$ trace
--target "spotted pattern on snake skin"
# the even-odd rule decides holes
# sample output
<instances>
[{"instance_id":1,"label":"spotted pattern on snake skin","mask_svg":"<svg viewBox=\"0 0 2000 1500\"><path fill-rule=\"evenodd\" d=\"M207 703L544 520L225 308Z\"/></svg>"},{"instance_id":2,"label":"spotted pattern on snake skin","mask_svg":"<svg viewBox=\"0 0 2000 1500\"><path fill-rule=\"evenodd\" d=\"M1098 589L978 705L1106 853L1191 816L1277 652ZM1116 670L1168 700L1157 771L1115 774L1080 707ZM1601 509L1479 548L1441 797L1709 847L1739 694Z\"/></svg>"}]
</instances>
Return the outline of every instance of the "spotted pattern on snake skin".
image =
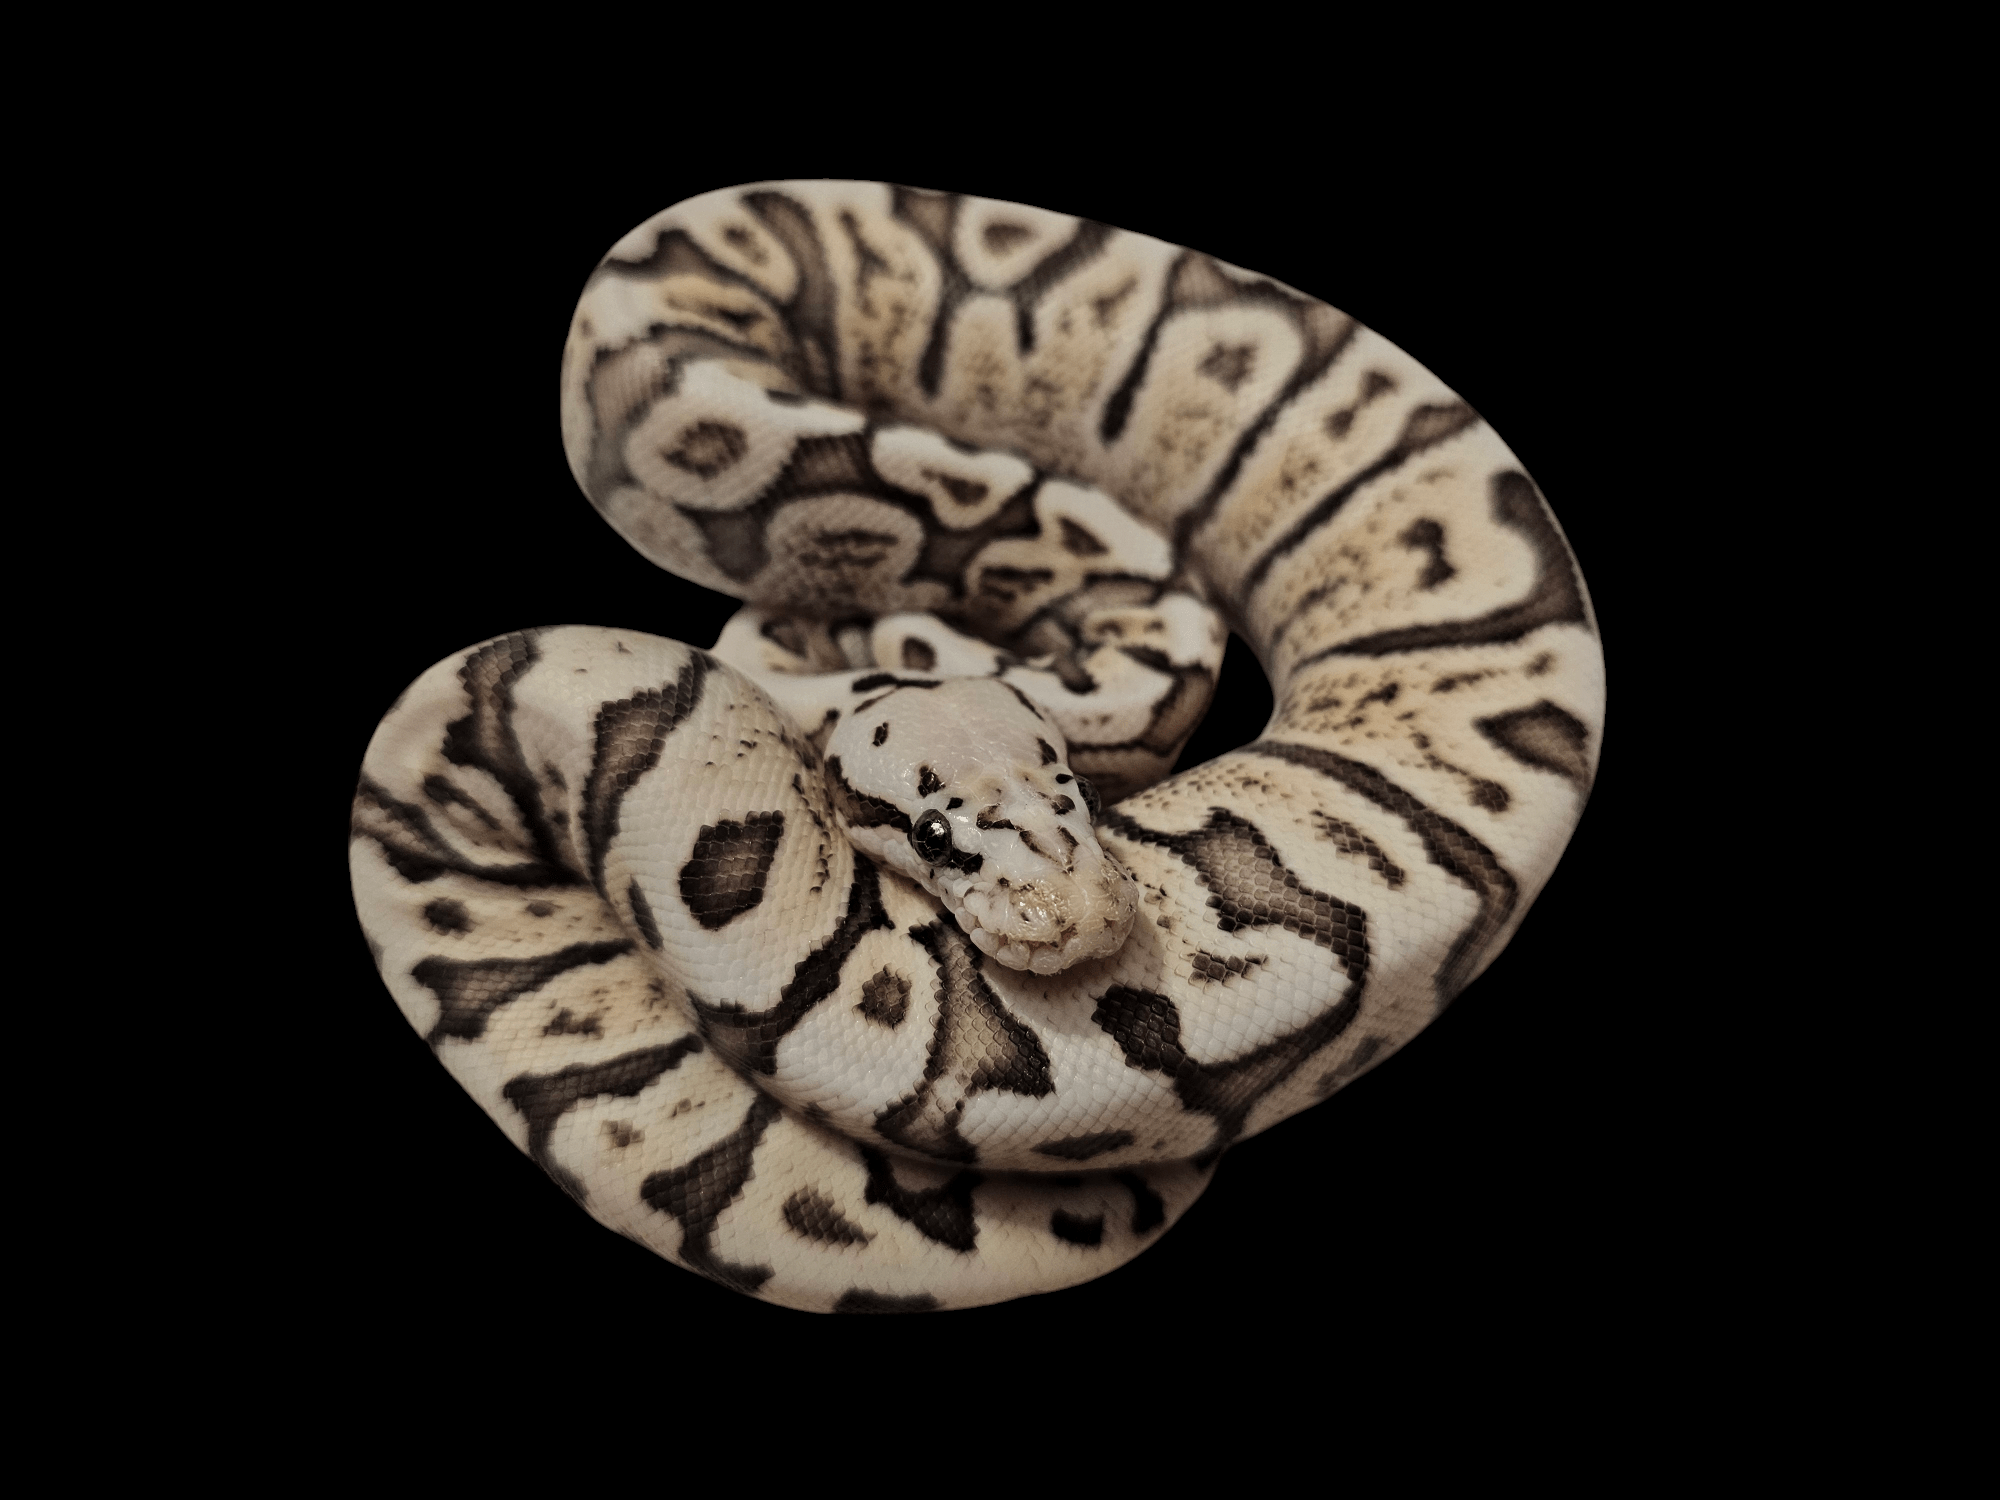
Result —
<instances>
[{"instance_id":1,"label":"spotted pattern on snake skin","mask_svg":"<svg viewBox=\"0 0 2000 1500\"><path fill-rule=\"evenodd\" d=\"M443 662L400 697L371 744L355 799L351 861L364 936L395 999L441 1060L520 1147L602 1221L720 1283L794 1308L875 1312L968 1306L1085 1281L1139 1253L1196 1200L1219 1154L1390 1057L1498 952L1547 878L1589 791L1603 737L1602 657L1581 575L1542 496L1475 411L1405 354L1334 307L1207 256L1060 213L884 184L783 182L709 194L667 211L616 245L583 293L563 360L563 441L584 494L644 556L751 602L737 656L578 626L512 633ZM818 752L839 722L913 681L991 675L1062 738L1077 785L1037 790L1067 821L1088 804L1107 852L1131 863L1147 903L1118 952L1054 975L989 965L929 894L860 858L842 833L910 818ZM1222 671L1225 619L1270 674L1275 712L1259 741L1165 781ZM921 796L963 808L921 712L851 722L933 773ZM1030 816L977 792L991 828Z\"/></svg>"},{"instance_id":2,"label":"spotted pattern on snake skin","mask_svg":"<svg viewBox=\"0 0 2000 1500\"><path fill-rule=\"evenodd\" d=\"M864 860L855 860L845 915L831 937L799 962L773 1008L755 1013L735 1004L710 1004L690 990L687 997L706 1037L733 1066L744 1072L769 1075L775 1072L775 1056L779 1043L811 1010L832 993L840 981L844 965L867 931L894 927L881 902L877 867Z\"/></svg>"},{"instance_id":3,"label":"spotted pattern on snake skin","mask_svg":"<svg viewBox=\"0 0 2000 1500\"><path fill-rule=\"evenodd\" d=\"M482 1036L494 1011L545 985L552 979L582 965L601 964L633 950L634 945L626 939L576 944L552 953L517 959L502 958L462 961L437 957L427 958L410 970L417 983L437 993L441 1012L426 1038L435 1046L448 1037L469 1040Z\"/></svg>"},{"instance_id":4,"label":"spotted pattern on snake skin","mask_svg":"<svg viewBox=\"0 0 2000 1500\"><path fill-rule=\"evenodd\" d=\"M501 1094L524 1118L529 1126L528 1149L532 1158L580 1204L588 1200L588 1189L548 1153L549 1138L558 1121L583 1100L604 1096L634 1098L690 1054L702 1050L699 1037L689 1036L667 1045L650 1047L594 1064L574 1065L546 1075L520 1074L506 1084Z\"/></svg>"},{"instance_id":5,"label":"spotted pattern on snake skin","mask_svg":"<svg viewBox=\"0 0 2000 1500\"><path fill-rule=\"evenodd\" d=\"M986 1089L1039 1097L1054 1091L1049 1058L1035 1032L1008 1011L980 971L986 958L956 926L936 922L912 929L908 935L931 955L939 980L939 1013L930 1050L918 1088L876 1116L876 1129L884 1139L939 1160L970 1162L978 1160L978 1151L957 1133L969 1097Z\"/></svg>"}]
</instances>

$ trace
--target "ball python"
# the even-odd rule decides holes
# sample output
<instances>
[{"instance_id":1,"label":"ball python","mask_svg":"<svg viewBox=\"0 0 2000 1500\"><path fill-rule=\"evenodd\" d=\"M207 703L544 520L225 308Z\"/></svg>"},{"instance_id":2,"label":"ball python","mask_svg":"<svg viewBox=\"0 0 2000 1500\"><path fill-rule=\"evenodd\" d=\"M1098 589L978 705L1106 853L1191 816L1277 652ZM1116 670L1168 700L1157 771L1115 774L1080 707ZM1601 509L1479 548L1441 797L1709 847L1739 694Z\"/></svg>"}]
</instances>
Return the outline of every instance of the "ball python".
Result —
<instances>
[{"instance_id":1,"label":"ball python","mask_svg":"<svg viewBox=\"0 0 2000 1500\"><path fill-rule=\"evenodd\" d=\"M506 1134L599 1222L736 1291L803 1311L897 1312L980 1306L1102 1276L1157 1241L1199 1197L1222 1154L1392 1056L1500 953L1552 872L1588 796L1602 741L1604 662L1582 573L1537 486L1480 416L1402 350L1320 300L1203 254L1060 212L878 183L797 180L713 191L661 212L614 245L585 285L562 356L559 418L570 469L594 508L639 552L671 573L744 601L711 648L595 625L527 629L478 644L427 670L390 708L368 746L353 807L350 865L359 921L389 993L438 1058ZM1230 629L1247 639L1273 686L1275 712L1254 742L1174 776L1168 773L1212 697Z\"/></svg>"}]
</instances>

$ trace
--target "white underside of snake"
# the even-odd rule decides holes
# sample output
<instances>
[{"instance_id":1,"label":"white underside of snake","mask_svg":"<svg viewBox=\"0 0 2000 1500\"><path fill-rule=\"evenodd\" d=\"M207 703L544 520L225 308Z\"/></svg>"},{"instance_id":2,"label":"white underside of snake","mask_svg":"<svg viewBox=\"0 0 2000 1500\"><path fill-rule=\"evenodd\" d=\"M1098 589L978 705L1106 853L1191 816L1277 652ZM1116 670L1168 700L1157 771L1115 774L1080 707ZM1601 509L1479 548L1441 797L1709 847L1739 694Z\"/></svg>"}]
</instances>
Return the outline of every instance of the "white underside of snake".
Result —
<instances>
[{"instance_id":1,"label":"white underside of snake","mask_svg":"<svg viewBox=\"0 0 2000 1500\"><path fill-rule=\"evenodd\" d=\"M350 847L357 910L388 989L449 1070L510 1137L603 1224L740 1291L797 1309L879 1311L975 1306L1088 1281L1153 1245L1201 1193L1222 1151L1325 1097L1405 1044L1501 951L1550 875L1592 785L1604 713L1603 661L1582 577L1545 502L1496 433L1412 358L1325 303L1197 253L1043 209L869 183L822 180L715 191L661 213L616 245L583 291L562 363L561 427L573 473L598 511L650 560L748 603L711 650L595 626L529 630L480 644L430 669L393 706L367 749ZM1254 646L1277 706L1255 743L1163 780L1208 704L1231 626Z\"/></svg>"}]
</instances>

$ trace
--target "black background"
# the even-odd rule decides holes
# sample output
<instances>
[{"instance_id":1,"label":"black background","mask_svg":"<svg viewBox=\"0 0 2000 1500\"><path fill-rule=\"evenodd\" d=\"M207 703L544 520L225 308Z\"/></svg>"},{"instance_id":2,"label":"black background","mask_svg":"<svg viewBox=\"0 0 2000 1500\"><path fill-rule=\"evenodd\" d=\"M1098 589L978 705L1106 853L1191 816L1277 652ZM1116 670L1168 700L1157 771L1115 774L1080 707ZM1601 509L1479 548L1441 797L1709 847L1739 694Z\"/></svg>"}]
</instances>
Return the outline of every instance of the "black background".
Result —
<instances>
[{"instance_id":1,"label":"black background","mask_svg":"<svg viewBox=\"0 0 2000 1500\"><path fill-rule=\"evenodd\" d=\"M315 853L286 902L280 1027L300 1080L273 1144L283 1174L258 1261L325 1339L490 1348L501 1361L710 1335L725 1346L829 1361L946 1345L1046 1351L1056 1371L1094 1347L1241 1355L1258 1346L1327 1353L1398 1330L1510 1342L1598 1336L1649 1307L1663 1281L1661 1201L1673 1176L1653 1052L1684 974L1653 920L1660 874L1651 795L1667 620L1652 586L1680 524L1661 438L1681 417L1659 394L1661 350L1686 335L1678 263L1700 252L1664 227L1686 195L1671 173L1634 161L1620 177L1556 137L1485 150L1476 134L1439 153L1365 152L1333 131L1239 154L1177 146L1123 123L1071 143L939 140L926 130L793 132L783 145L730 147L616 126L528 120L362 135L330 153L297 210L315 235L313 397L290 415L323 483L323 503L270 525L271 579L284 607L306 617L288 668L317 684L284 756L290 808L310 816ZM824 1319L765 1306L708 1284L597 1226L518 1153L440 1068L381 987L353 918L342 851L353 778L374 723L411 678L451 652L509 629L569 622L622 626L707 644L734 605L651 567L599 520L568 476L556 425L558 357L578 290L609 244L656 210L708 189L782 175L881 178L1063 209L1192 247L1325 298L1412 352L1483 414L1545 491L1580 560L1602 628L1611 696L1602 767L1580 829L1512 946L1406 1051L1337 1096L1234 1150L1183 1222L1127 1268L1071 1292L930 1319ZM1218 700L1192 752L1207 755L1257 737L1270 700L1255 680ZM1675 1107L1700 1113L1698 1081Z\"/></svg>"}]
</instances>

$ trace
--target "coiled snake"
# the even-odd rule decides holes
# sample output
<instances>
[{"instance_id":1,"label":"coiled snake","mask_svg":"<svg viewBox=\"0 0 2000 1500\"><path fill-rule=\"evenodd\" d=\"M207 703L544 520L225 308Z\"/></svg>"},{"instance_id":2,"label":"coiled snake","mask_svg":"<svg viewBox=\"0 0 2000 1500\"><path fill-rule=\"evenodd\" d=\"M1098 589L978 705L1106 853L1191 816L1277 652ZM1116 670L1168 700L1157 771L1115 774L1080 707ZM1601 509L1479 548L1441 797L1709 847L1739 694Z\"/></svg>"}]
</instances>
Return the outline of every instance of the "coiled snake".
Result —
<instances>
[{"instance_id":1,"label":"coiled snake","mask_svg":"<svg viewBox=\"0 0 2000 1500\"><path fill-rule=\"evenodd\" d=\"M501 1127L600 1222L734 1289L801 1310L898 1311L980 1305L1096 1278L1155 1242L1199 1196L1223 1150L1325 1097L1408 1041L1501 951L1553 869L1587 798L1602 738L1603 662L1582 577L1546 503L1496 433L1409 356L1325 303L1190 250L1042 209L876 183L770 183L688 199L620 240L584 288L562 362L561 422L572 472L598 511L650 560L747 603L711 650L604 627L531 629L476 645L425 672L388 712L366 752L350 844L356 907L384 982L443 1063ZM1247 637L1272 682L1277 709L1255 743L1168 778L1212 694L1229 627Z\"/></svg>"}]
</instances>

